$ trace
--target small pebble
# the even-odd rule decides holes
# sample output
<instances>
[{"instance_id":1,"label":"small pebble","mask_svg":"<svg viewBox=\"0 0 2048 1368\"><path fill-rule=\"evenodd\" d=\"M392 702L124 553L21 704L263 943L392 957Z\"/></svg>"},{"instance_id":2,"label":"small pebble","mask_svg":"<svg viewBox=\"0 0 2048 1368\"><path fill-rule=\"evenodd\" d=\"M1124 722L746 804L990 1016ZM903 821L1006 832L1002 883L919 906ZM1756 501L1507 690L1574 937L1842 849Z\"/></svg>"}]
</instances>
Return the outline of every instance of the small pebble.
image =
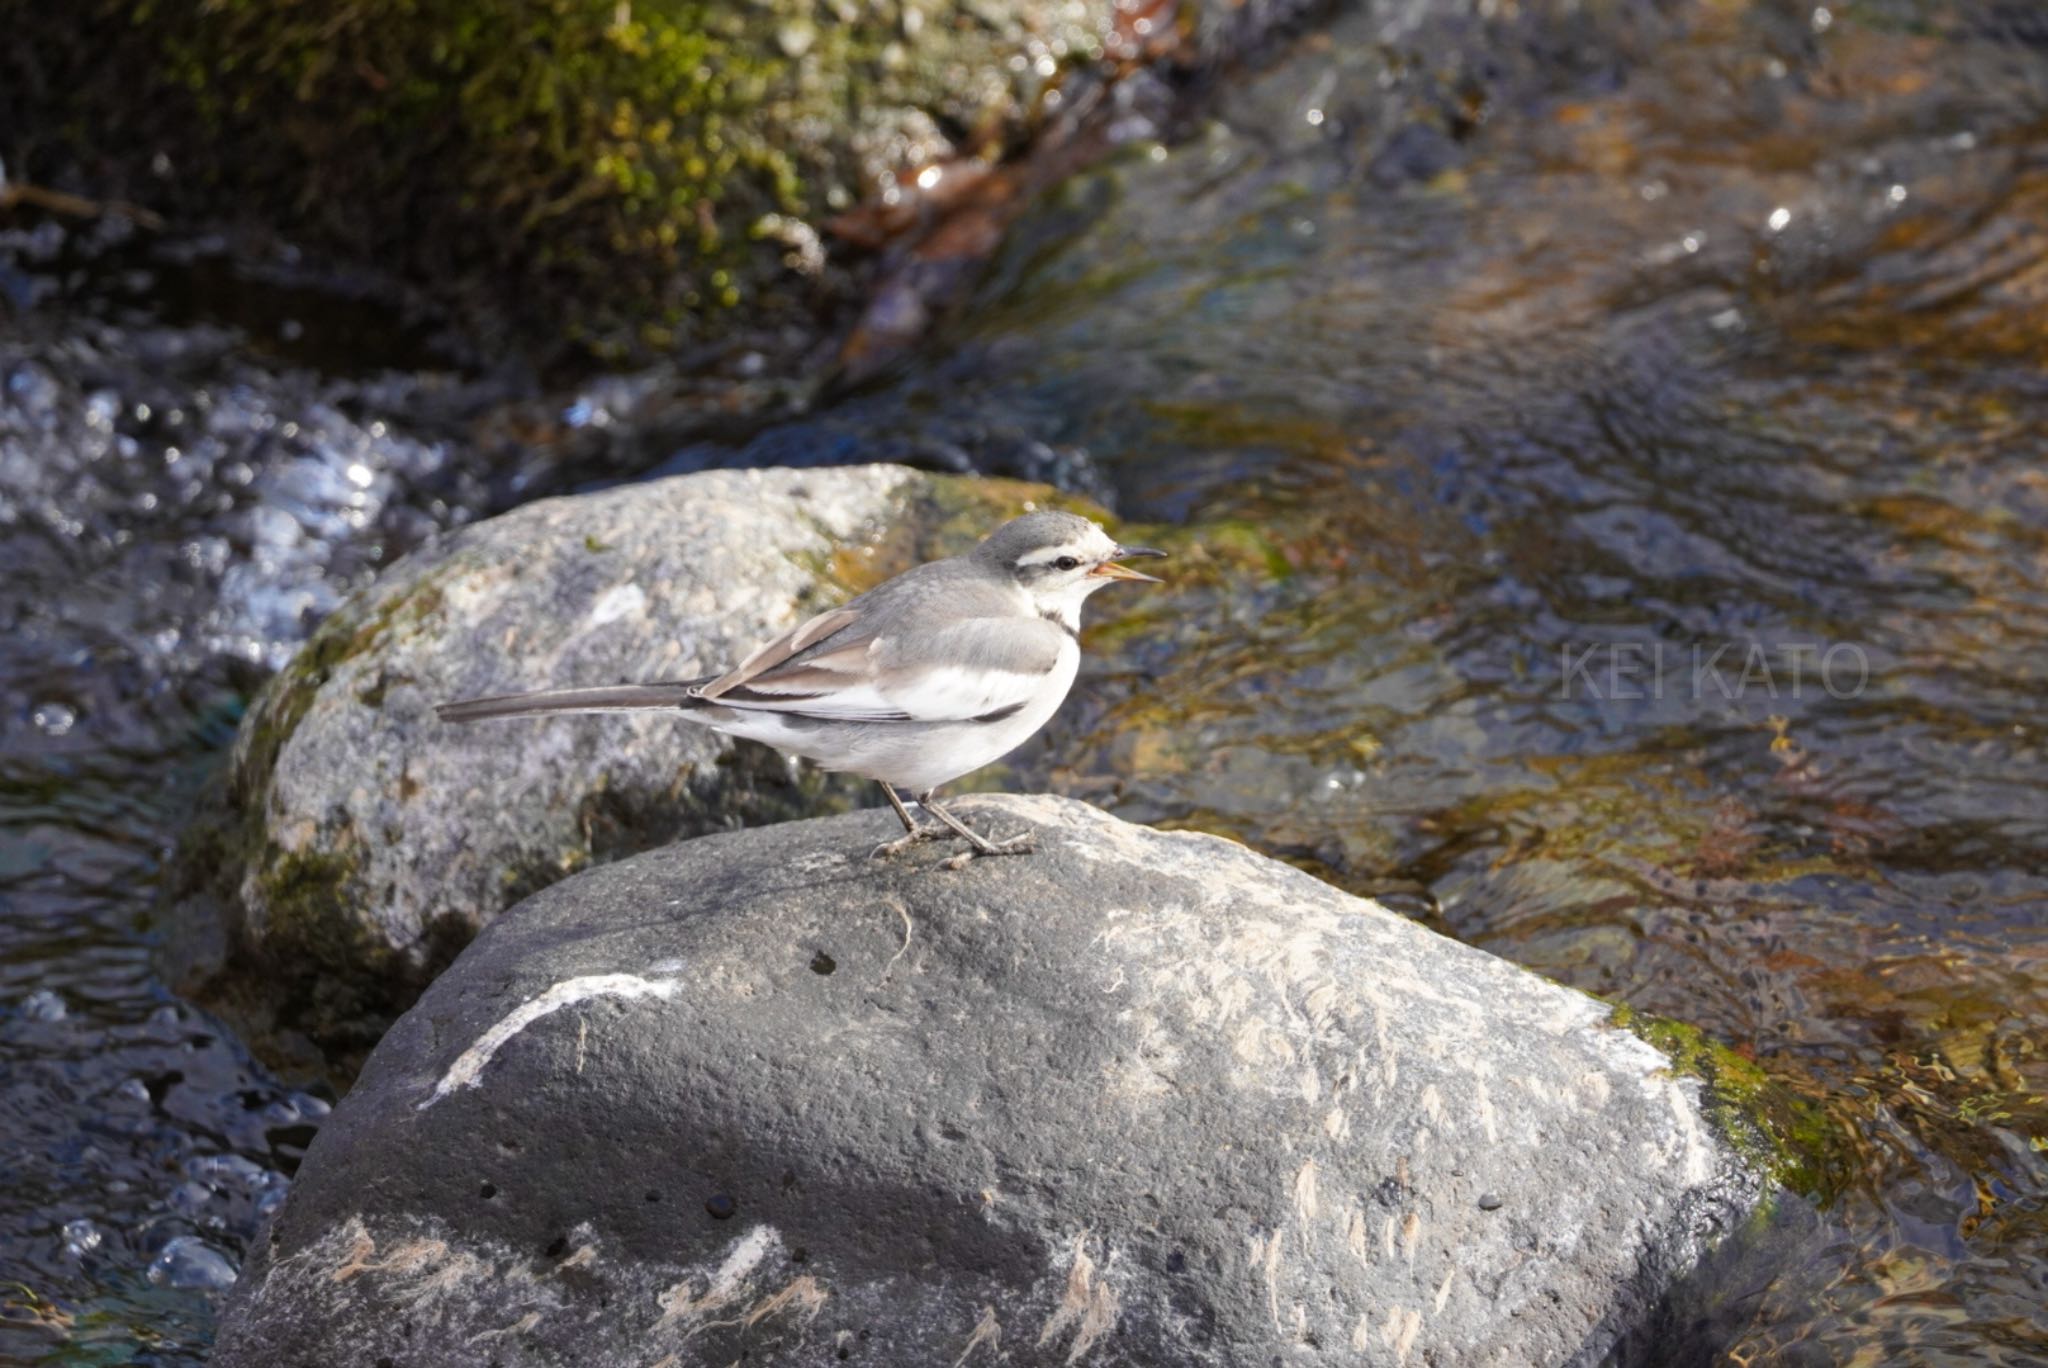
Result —
<instances>
[{"instance_id":1,"label":"small pebble","mask_svg":"<svg viewBox=\"0 0 2048 1368\"><path fill-rule=\"evenodd\" d=\"M194 1157L184 1165L189 1176L202 1182L217 1185L233 1185L253 1189L263 1188L277 1176L241 1154L227 1153Z\"/></svg>"},{"instance_id":2,"label":"small pebble","mask_svg":"<svg viewBox=\"0 0 2048 1368\"><path fill-rule=\"evenodd\" d=\"M1481 1210L1488 1211L1499 1209L1503 1204L1502 1198L1494 1193L1488 1192L1481 1195L1478 1200L1478 1205Z\"/></svg>"},{"instance_id":3,"label":"small pebble","mask_svg":"<svg viewBox=\"0 0 2048 1368\"><path fill-rule=\"evenodd\" d=\"M41 989L27 995L21 1002L21 1014L31 1021L49 1023L63 1020L67 1013L66 1005L61 997L51 990Z\"/></svg>"},{"instance_id":4,"label":"small pebble","mask_svg":"<svg viewBox=\"0 0 2048 1368\"><path fill-rule=\"evenodd\" d=\"M32 710L31 717L35 726L46 735L60 737L70 733L77 720L76 710L62 702L48 701L36 704Z\"/></svg>"},{"instance_id":5,"label":"small pebble","mask_svg":"<svg viewBox=\"0 0 2048 1368\"><path fill-rule=\"evenodd\" d=\"M176 1186L168 1196L167 1203L174 1211L188 1218L197 1219L215 1197L214 1190L202 1182L186 1181Z\"/></svg>"},{"instance_id":6,"label":"small pebble","mask_svg":"<svg viewBox=\"0 0 2048 1368\"><path fill-rule=\"evenodd\" d=\"M103 1241L102 1234L89 1219L79 1218L66 1223L62 1229L66 1250L73 1258L80 1258L99 1247Z\"/></svg>"},{"instance_id":7,"label":"small pebble","mask_svg":"<svg viewBox=\"0 0 2048 1368\"><path fill-rule=\"evenodd\" d=\"M715 1220L727 1220L736 1213L736 1201L727 1194L715 1194L705 1202L705 1209Z\"/></svg>"},{"instance_id":8,"label":"small pebble","mask_svg":"<svg viewBox=\"0 0 2048 1368\"><path fill-rule=\"evenodd\" d=\"M185 1289L220 1290L233 1286L238 1271L227 1257L195 1236L178 1236L170 1240L149 1266L147 1277L152 1284Z\"/></svg>"},{"instance_id":9,"label":"small pebble","mask_svg":"<svg viewBox=\"0 0 2048 1368\"><path fill-rule=\"evenodd\" d=\"M301 1092L292 1094L289 1100L302 1119L313 1120L326 1117L331 1110L330 1104L320 1098Z\"/></svg>"}]
</instances>

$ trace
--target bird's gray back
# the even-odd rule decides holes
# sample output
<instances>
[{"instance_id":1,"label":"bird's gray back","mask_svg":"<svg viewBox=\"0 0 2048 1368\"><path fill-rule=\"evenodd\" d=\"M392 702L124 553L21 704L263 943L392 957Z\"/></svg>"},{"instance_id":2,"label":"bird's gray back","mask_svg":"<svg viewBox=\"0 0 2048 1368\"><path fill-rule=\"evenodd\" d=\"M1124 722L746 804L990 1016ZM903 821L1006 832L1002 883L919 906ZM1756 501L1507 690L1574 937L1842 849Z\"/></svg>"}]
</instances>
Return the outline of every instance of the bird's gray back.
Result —
<instances>
[{"instance_id":1,"label":"bird's gray back","mask_svg":"<svg viewBox=\"0 0 2048 1368\"><path fill-rule=\"evenodd\" d=\"M880 632L899 631L907 624L941 614L947 618L1019 616L1029 612L1012 580L962 557L922 564L849 601L848 606L861 613L861 626L873 623Z\"/></svg>"},{"instance_id":2,"label":"bird's gray back","mask_svg":"<svg viewBox=\"0 0 2048 1368\"><path fill-rule=\"evenodd\" d=\"M960 623L978 619L1011 619L1024 631L980 634L974 654L987 658L973 662L991 668L1024 670L1042 668L1048 644L1038 627L1043 626L1008 577L961 557L920 565L850 600L846 607L860 614L856 620L791 657L786 668L797 669L819 655L848 649L880 637L889 639L889 654L900 657L916 650L915 644Z\"/></svg>"}]
</instances>

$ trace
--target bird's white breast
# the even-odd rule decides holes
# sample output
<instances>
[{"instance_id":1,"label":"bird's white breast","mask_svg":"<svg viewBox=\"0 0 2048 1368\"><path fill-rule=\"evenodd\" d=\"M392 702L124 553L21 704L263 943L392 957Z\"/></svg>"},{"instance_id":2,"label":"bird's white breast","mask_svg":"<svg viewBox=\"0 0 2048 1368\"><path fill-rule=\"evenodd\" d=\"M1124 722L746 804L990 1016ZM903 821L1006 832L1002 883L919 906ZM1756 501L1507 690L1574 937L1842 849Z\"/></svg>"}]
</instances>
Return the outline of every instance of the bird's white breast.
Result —
<instances>
[{"instance_id":1,"label":"bird's white breast","mask_svg":"<svg viewBox=\"0 0 2048 1368\"><path fill-rule=\"evenodd\" d=\"M890 771L874 775L919 793L986 766L1012 751L1042 729L1065 700L1077 675L1080 656L1079 645L1069 637L1063 644L1052 670L1047 672L1023 708L1013 715L994 722L937 724L904 738L886 759Z\"/></svg>"}]
</instances>

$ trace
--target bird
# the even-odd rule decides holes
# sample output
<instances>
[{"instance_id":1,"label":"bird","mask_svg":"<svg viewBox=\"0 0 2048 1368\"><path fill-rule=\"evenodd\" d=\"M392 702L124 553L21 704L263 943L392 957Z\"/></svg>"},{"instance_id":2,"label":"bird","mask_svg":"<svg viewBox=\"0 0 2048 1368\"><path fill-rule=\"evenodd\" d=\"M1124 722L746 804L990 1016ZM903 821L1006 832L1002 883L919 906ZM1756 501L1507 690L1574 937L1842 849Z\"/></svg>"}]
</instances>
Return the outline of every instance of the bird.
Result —
<instances>
[{"instance_id":1,"label":"bird","mask_svg":"<svg viewBox=\"0 0 2048 1368\"><path fill-rule=\"evenodd\" d=\"M681 719L876 781L905 829L904 837L875 848L876 856L892 856L925 841L957 836L968 848L947 864L956 869L977 856L1025 854L1034 845L1029 834L998 840L977 832L935 800L939 788L1010 753L1045 725L1064 701L1078 673L1082 607L1094 592L1116 581L1162 582L1121 562L1167 554L1151 547L1121 545L1093 520L1064 511L1038 510L1005 522L965 555L921 564L767 641L726 672L688 680L549 690L440 704L437 714L446 724L575 712L674 711ZM898 791L906 791L935 825L914 820Z\"/></svg>"}]
</instances>

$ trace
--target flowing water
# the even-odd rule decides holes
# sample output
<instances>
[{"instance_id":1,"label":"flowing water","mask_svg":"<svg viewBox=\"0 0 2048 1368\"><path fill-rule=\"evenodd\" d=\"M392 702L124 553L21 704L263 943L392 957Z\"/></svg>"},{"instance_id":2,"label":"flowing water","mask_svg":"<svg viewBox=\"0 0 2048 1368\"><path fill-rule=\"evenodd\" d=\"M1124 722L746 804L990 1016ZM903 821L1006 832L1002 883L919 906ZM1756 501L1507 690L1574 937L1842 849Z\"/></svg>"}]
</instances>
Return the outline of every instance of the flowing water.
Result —
<instances>
[{"instance_id":1,"label":"flowing water","mask_svg":"<svg viewBox=\"0 0 2048 1368\"><path fill-rule=\"evenodd\" d=\"M1099 493L1175 548L1174 584L1098 627L1078 697L1017 770L1141 820L1227 832L1565 982L1709 1029L1830 1118L1822 1236L1772 1282L1743 1291L1725 1349L1733 1362L2014 1363L2048 1359L2048 265L2048 27L2027 4L1502 2L1344 13L1220 96L1211 117L1165 146L1136 141L1058 190L1013 232L979 295L897 374L749 442L677 452L666 466L891 457L1037 468ZM538 485L532 455L472 442L446 375L307 374L256 318L152 323L39 296L0 343L0 550L8 565L0 662L0 1126L30 1139L0 1159L0 1358L189 1361L204 1347L209 1292L286 1176L326 1100L269 1079L225 1032L168 995L150 971L149 879L250 685L346 589L427 527L488 511ZM13 244L20 279L62 277Z\"/></svg>"},{"instance_id":2,"label":"flowing water","mask_svg":"<svg viewBox=\"0 0 2048 1368\"><path fill-rule=\"evenodd\" d=\"M291 348L219 321L163 317L193 262L141 253L118 219L82 229L51 221L0 228L0 280L13 306L0 333L0 633L0 1134L0 1362L196 1362L210 1334L210 1295L231 1280L240 1248L284 1190L286 1178L332 1099L274 1081L223 1028L172 997L157 979L147 922L156 872L200 784L227 745L249 690L382 554L451 514L434 499L447 479L448 447L399 435L374 413L424 382L332 382L271 364ZM247 285L243 302L289 297ZM346 321L351 310L328 300L327 314Z\"/></svg>"}]
</instances>

